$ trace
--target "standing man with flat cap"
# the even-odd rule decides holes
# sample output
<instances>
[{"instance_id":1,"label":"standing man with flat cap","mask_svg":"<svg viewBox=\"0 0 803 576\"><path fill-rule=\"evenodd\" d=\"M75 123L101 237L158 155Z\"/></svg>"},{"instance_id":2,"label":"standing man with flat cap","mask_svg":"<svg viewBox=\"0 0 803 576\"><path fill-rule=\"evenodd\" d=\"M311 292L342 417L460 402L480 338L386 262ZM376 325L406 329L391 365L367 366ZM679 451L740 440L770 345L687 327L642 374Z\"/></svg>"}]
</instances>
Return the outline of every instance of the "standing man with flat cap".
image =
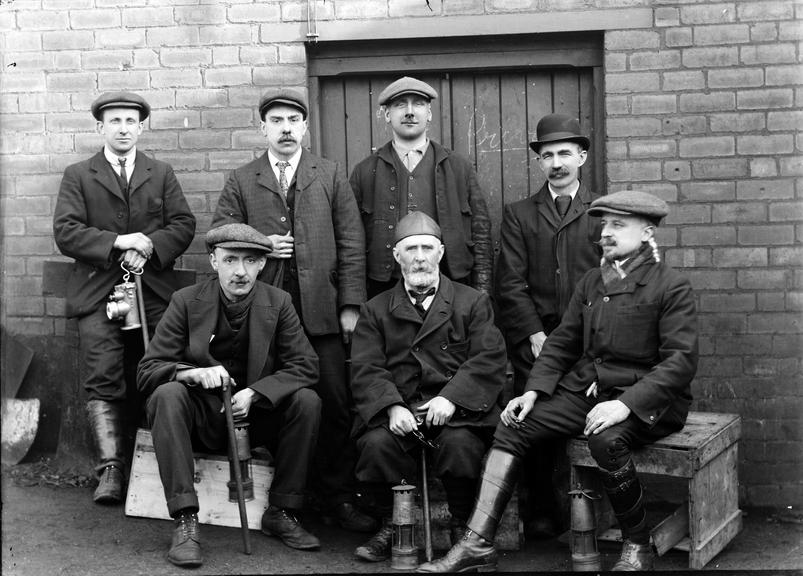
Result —
<instances>
[{"instance_id":1,"label":"standing man with flat cap","mask_svg":"<svg viewBox=\"0 0 803 576\"><path fill-rule=\"evenodd\" d=\"M437 98L437 91L426 83L412 77L403 77L387 86L379 95L379 104L383 107L385 120L393 130L393 139L355 167L349 178L363 216L368 254L367 266L368 296L372 297L394 286L402 276L392 254L394 229L405 215L415 211L424 212L441 226L446 255L441 270L449 278L488 293L491 289L493 258L490 220L485 196L479 185L475 171L468 159L428 138L427 131L432 117L431 100Z\"/></svg>"},{"instance_id":2,"label":"standing man with flat cap","mask_svg":"<svg viewBox=\"0 0 803 576\"><path fill-rule=\"evenodd\" d=\"M440 227L426 214L415 211L401 219L395 231L393 255L403 275L396 285L364 304L354 338L352 389L359 417L357 478L376 503L376 511L383 521L381 531L354 552L358 558L373 562L388 558L393 530L391 524L392 486L415 479L422 446L416 436L419 432L434 440L437 447L431 449L434 475L442 480L447 495L453 539L461 535L473 501L483 457L500 412L497 402L505 380L505 349L503 339L494 322L490 297L468 286L450 280L438 270L445 251Z\"/></svg>"},{"instance_id":3,"label":"standing man with flat cap","mask_svg":"<svg viewBox=\"0 0 803 576\"><path fill-rule=\"evenodd\" d=\"M104 140L104 148L89 159L67 167L63 176L54 213L54 234L56 243L63 254L76 259L66 285L66 316L78 318L81 361L87 375L83 384L88 396L87 411L99 454L99 483L93 497L99 503L118 503L122 502L125 461L125 419L127 395L124 366L135 365L143 352L144 345L139 329L122 333L120 323L109 319L106 312L106 299L127 271L140 272L145 309L139 313L152 333L179 283L174 270L174 261L187 249L195 234L195 221L172 169L168 164L148 157L135 147L151 107L140 95L128 92L103 93L91 106L97 130Z\"/></svg>"},{"instance_id":4,"label":"standing man with flat cap","mask_svg":"<svg viewBox=\"0 0 803 576\"><path fill-rule=\"evenodd\" d=\"M476 504L463 539L440 560L420 566L421 572L455 572L478 568L496 568L497 558L493 543L499 518L514 489L520 462L534 443L586 434L591 455L600 467L602 482L623 533L624 545L614 571L652 570L654 559L642 488L631 457L632 449L655 441L683 428L692 398L690 386L698 363L697 316L690 282L662 262L654 238L655 229L669 210L665 202L645 192L623 191L593 200L588 213L601 219L602 262L580 279L559 327L550 334L532 368L523 394L510 401L503 412L485 465Z\"/></svg>"},{"instance_id":5,"label":"standing man with flat cap","mask_svg":"<svg viewBox=\"0 0 803 576\"><path fill-rule=\"evenodd\" d=\"M586 213L591 202L600 197L579 180L579 170L586 161L590 140L580 132L579 122L568 115L557 113L542 117L536 128L537 140L529 143L547 180L535 195L505 206L501 230L501 247L495 276L495 295L499 313L498 322L506 336L508 355L514 370L514 390L517 395L523 391L529 372L547 337L558 325L567 307L576 284L588 270L597 266L602 251L596 243L600 235L599 218ZM559 531L561 519L552 492L552 471L557 443L535 447L525 466L528 494L526 515L528 534L534 536L555 536Z\"/></svg>"},{"instance_id":6,"label":"standing man with flat cap","mask_svg":"<svg viewBox=\"0 0 803 576\"><path fill-rule=\"evenodd\" d=\"M317 549L320 541L301 526L294 513L304 507L306 482L318 432L321 402L313 389L317 376L317 358L305 335L288 294L256 280L272 250L272 241L246 224L228 224L210 230L205 236L211 265L217 276L176 292L138 369L138 386L144 397L160 474L169 513L175 520L172 544L167 557L171 563L187 568L202 565L198 519L199 502L194 487L193 447L210 451L226 450L228 437L220 390L223 378L230 378L237 392L232 395L232 412L235 419L248 419L250 436L269 446L276 467L269 494L269 506L261 519L262 533L280 538L287 546L298 549Z\"/></svg>"},{"instance_id":7,"label":"standing man with flat cap","mask_svg":"<svg viewBox=\"0 0 803 576\"><path fill-rule=\"evenodd\" d=\"M257 159L233 171L222 191L212 225L234 222L245 222L271 238L274 247L259 278L289 292L306 333L320 360L320 378L316 389L323 402L320 440L316 460L315 489L326 514L348 530L373 531L375 523L353 505L355 452L348 441L352 420L350 410L351 400L346 379L346 347L356 324L360 304L365 301L365 250L364 235L356 203L345 174L339 165L303 150L301 144L307 129L308 108L306 98L299 90L285 88L270 90L262 96L259 105L262 132L267 141L267 152Z\"/></svg>"}]
</instances>

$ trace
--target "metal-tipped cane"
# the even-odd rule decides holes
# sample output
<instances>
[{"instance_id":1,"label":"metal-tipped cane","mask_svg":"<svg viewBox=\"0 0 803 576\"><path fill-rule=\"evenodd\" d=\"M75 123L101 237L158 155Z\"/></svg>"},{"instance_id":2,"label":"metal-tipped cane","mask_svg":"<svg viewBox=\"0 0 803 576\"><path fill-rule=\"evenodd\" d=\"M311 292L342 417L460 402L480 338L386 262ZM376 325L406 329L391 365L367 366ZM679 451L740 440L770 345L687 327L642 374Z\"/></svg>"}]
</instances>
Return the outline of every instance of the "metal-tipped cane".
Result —
<instances>
[{"instance_id":1,"label":"metal-tipped cane","mask_svg":"<svg viewBox=\"0 0 803 576\"><path fill-rule=\"evenodd\" d=\"M229 440L229 453L232 460L232 468L237 491L237 499L243 539L244 553L250 555L251 553L250 538L247 515L242 475L240 464L233 416L231 404L232 400L230 378L221 376L221 384L223 396L223 402Z\"/></svg>"}]
</instances>

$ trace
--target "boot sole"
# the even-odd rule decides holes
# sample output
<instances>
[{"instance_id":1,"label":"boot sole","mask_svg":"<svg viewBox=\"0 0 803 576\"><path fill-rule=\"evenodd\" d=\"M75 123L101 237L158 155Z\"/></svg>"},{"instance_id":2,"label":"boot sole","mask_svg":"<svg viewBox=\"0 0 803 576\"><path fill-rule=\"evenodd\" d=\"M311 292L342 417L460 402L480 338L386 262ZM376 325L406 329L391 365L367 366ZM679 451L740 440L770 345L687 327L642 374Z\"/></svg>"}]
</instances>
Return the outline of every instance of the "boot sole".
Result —
<instances>
[{"instance_id":1,"label":"boot sole","mask_svg":"<svg viewBox=\"0 0 803 576\"><path fill-rule=\"evenodd\" d=\"M167 560L172 564L181 567L199 567L203 564L203 560L186 560L182 561L174 559L168 557Z\"/></svg>"},{"instance_id":2,"label":"boot sole","mask_svg":"<svg viewBox=\"0 0 803 576\"><path fill-rule=\"evenodd\" d=\"M377 556L366 553L367 554L362 554L356 551L355 550L354 557L357 559L362 560L368 562L382 562L388 560L390 556L389 555L383 556Z\"/></svg>"},{"instance_id":3,"label":"boot sole","mask_svg":"<svg viewBox=\"0 0 803 576\"><path fill-rule=\"evenodd\" d=\"M286 540L280 536L269 531L262 527L261 531L264 535L277 538L281 540L285 545L294 549L303 550L316 550L320 548L320 543L316 544L304 545L299 545L290 543Z\"/></svg>"}]
</instances>

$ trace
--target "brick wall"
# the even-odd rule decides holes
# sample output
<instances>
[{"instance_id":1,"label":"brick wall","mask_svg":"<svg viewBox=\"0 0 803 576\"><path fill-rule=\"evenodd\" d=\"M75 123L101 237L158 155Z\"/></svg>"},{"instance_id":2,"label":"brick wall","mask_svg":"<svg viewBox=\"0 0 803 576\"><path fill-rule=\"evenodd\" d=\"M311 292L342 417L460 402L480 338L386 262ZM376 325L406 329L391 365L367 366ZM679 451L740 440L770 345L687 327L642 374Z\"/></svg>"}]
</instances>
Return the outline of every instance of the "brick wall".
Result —
<instances>
[{"instance_id":1,"label":"brick wall","mask_svg":"<svg viewBox=\"0 0 803 576\"><path fill-rule=\"evenodd\" d=\"M318 19L330 22L405 18L440 19L448 31L450 18L520 13L524 19L564 10L604 10L637 6L652 8L653 25L644 29L610 30L605 33L605 98L609 191L635 187L656 193L672 204L672 214L658 236L669 262L690 275L699 299L702 361L694 387L697 408L741 413L745 423L739 467L745 504L778 506L803 503L801 419L801 372L803 285L802 137L801 5L790 0L715 1L711 0L430 0L430 8L424 0L327 0L316 4ZM100 143L87 107L100 91L123 89L140 91L155 109L140 146L174 165L203 235L228 170L251 159L263 145L253 104L268 85L305 85L306 55L302 42L274 43L272 32L277 25L306 26L306 1L92 0L3 0L0 5L3 56L0 83L0 212L2 219L2 324L10 332L30 341L57 343L66 333L62 299L42 296L42 262L60 258L49 229L62 169L98 150ZM197 239L180 265L205 271L202 243ZM36 390L44 397L53 392L42 383ZM46 408L58 411L58 395Z\"/></svg>"}]
</instances>

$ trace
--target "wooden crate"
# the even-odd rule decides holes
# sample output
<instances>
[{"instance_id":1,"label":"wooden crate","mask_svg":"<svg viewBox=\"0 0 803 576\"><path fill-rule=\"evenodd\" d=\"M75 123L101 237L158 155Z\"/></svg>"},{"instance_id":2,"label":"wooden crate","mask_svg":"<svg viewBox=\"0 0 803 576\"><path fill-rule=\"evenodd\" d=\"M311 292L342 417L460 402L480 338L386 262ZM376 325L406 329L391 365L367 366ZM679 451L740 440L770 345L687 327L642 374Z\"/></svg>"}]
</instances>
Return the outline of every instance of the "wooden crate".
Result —
<instances>
[{"instance_id":1,"label":"wooden crate","mask_svg":"<svg viewBox=\"0 0 803 576\"><path fill-rule=\"evenodd\" d=\"M160 478L150 430L138 429L125 506L125 514L131 516L164 519L170 519ZM222 526L241 527L238 504L229 501L227 483L230 478L228 457L224 455L195 453L194 457L195 467L195 488L199 502L198 518L201 523ZM275 471L268 460L253 458L251 462L252 478L254 482L254 499L246 502L249 529L259 530L262 515L268 505L268 491Z\"/></svg>"},{"instance_id":2,"label":"wooden crate","mask_svg":"<svg viewBox=\"0 0 803 576\"><path fill-rule=\"evenodd\" d=\"M686 502L652 530L652 539L660 556L673 547L688 551L690 569L700 569L725 547L741 530L742 524L741 512L738 507L738 442L741 431L741 420L738 415L700 412L690 412L686 424L682 430L634 452L633 459L638 472L687 479L688 493ZM571 467L571 484L591 488L600 487L596 472L597 466L588 449L587 441L583 438L576 438L569 441L568 450ZM597 507L599 539L622 539L619 530L607 530L613 517L606 498Z\"/></svg>"}]
</instances>

